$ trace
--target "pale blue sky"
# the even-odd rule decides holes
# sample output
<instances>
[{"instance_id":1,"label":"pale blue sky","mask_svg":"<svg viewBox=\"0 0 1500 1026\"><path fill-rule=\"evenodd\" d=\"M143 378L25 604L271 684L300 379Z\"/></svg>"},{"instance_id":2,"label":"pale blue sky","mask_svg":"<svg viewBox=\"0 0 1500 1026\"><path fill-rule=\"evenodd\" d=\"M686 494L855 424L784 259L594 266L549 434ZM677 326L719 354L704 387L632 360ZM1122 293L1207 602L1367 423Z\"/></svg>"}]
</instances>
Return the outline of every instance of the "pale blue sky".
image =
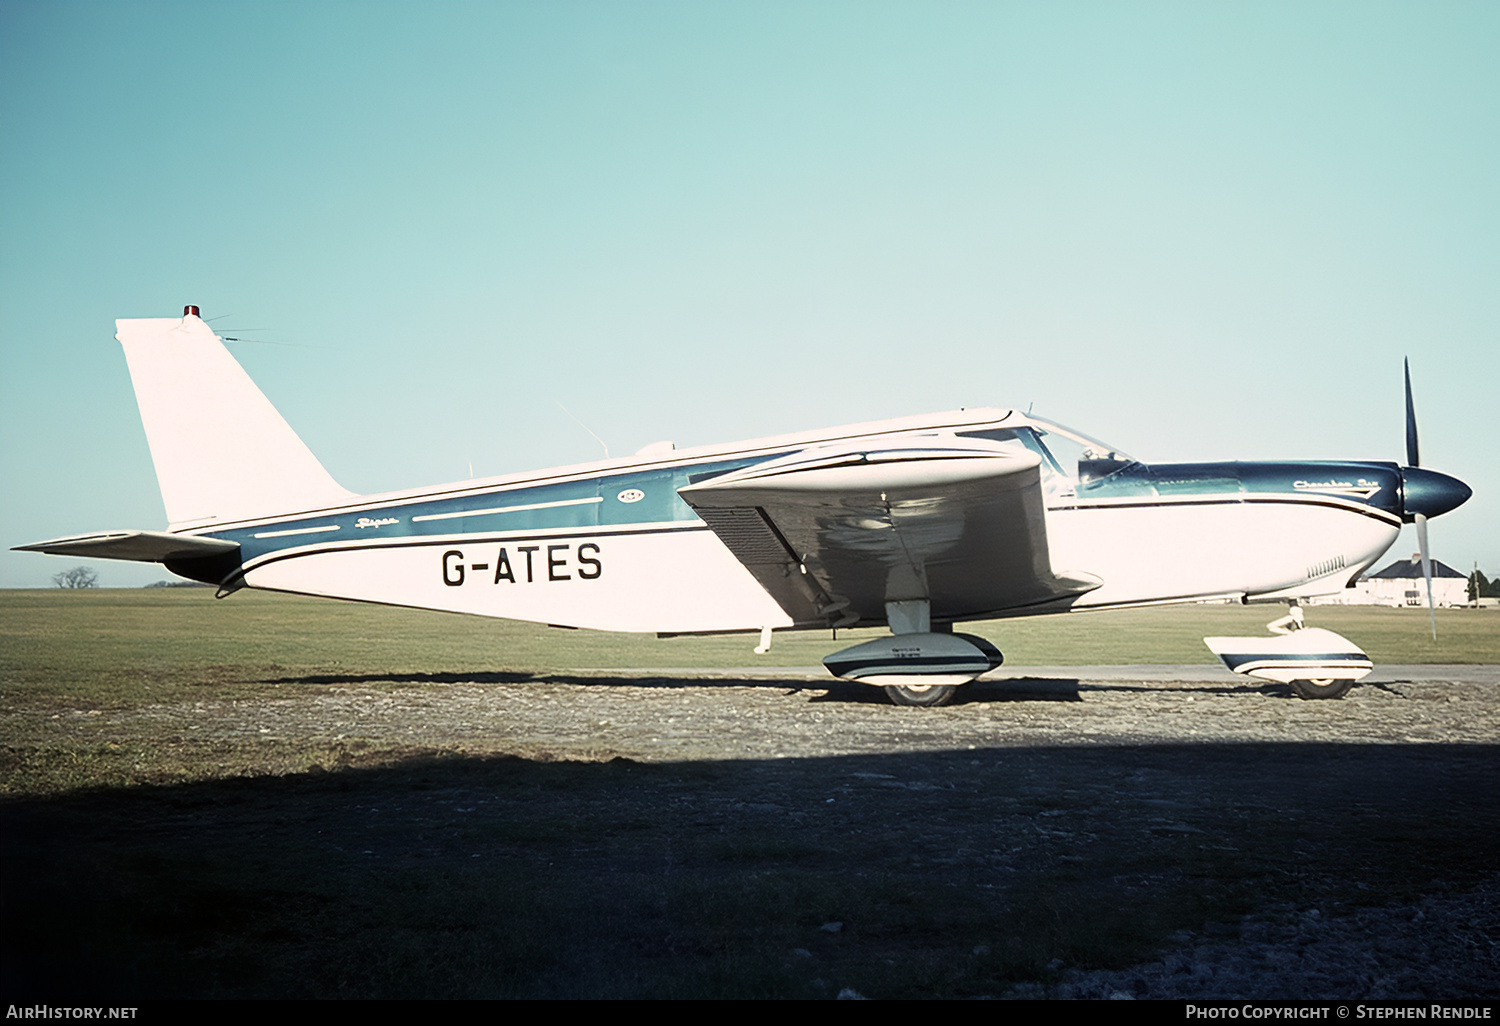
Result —
<instances>
[{"instance_id":1,"label":"pale blue sky","mask_svg":"<svg viewBox=\"0 0 1500 1026\"><path fill-rule=\"evenodd\" d=\"M232 350L342 484L367 492L587 460L601 451L560 402L622 455L663 437L688 445L963 406L1028 406L1149 458L1403 458L1401 356L1412 356L1425 463L1469 481L1476 497L1431 525L1435 555L1458 568L1500 572L1494 413L1500 358L1500 11L1496 3L639 3L0 2L0 545L101 529L165 525L113 318L174 315L194 302L221 334L248 338ZM74 560L0 553L0 586L39 586ZM160 567L99 562L106 585L162 579Z\"/></svg>"}]
</instances>

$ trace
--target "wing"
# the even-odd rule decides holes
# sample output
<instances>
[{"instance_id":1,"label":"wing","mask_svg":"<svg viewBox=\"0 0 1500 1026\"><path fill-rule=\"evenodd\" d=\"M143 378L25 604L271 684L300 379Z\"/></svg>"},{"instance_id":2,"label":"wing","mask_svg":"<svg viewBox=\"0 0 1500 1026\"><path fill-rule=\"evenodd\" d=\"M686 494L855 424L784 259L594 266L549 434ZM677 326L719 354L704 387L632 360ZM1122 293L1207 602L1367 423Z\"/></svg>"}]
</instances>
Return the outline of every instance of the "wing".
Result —
<instances>
[{"instance_id":1,"label":"wing","mask_svg":"<svg viewBox=\"0 0 1500 1026\"><path fill-rule=\"evenodd\" d=\"M67 556L105 558L149 562L162 562L225 556L239 549L238 543L220 539L183 535L154 531L117 531L67 537L15 547L15 551L33 551Z\"/></svg>"},{"instance_id":2,"label":"wing","mask_svg":"<svg viewBox=\"0 0 1500 1026\"><path fill-rule=\"evenodd\" d=\"M872 447L811 449L684 487L678 492L798 624L843 626L885 623L887 602L928 600L932 621L968 619L1064 604L1103 583L1092 575L1053 572L1048 554L1038 455L1025 449L953 436L877 440Z\"/></svg>"}]
</instances>

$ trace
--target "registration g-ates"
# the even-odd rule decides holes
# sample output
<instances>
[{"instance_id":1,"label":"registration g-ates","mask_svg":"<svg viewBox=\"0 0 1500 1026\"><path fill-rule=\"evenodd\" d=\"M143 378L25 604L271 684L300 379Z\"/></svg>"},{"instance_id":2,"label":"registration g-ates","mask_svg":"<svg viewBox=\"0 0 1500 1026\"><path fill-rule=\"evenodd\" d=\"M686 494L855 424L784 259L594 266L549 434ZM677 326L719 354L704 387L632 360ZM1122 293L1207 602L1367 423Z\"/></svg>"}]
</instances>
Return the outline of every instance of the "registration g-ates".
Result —
<instances>
[{"instance_id":1,"label":"registration g-ates","mask_svg":"<svg viewBox=\"0 0 1500 1026\"><path fill-rule=\"evenodd\" d=\"M114 530L50 539L19 548L80 559L108 558L160 563L180 576L214 585L222 597L246 587L524 620L556 626L660 634L760 632L756 653L769 652L773 631L888 627L891 633L824 657L833 675L879 687L899 706L941 706L1004 658L991 641L956 629L967 622L1165 603L1290 601L1344 593L1412 523L1416 528L1432 633L1437 630L1426 522L1463 504L1472 494L1465 482L1421 466L1410 376L1406 376L1406 460L1141 462L1108 443L1019 410L970 408L678 450L671 442L651 443L630 457L374 495L357 495L338 484L236 362L194 305L181 316L116 321L169 521L166 530ZM1370 658L1348 638L1305 624L1298 604L1267 636L1204 639L1235 673L1289 685L1303 698L1338 698L1372 670ZM574 583L597 581L612 560L611 580L598 588Z\"/></svg>"},{"instance_id":2,"label":"registration g-ates","mask_svg":"<svg viewBox=\"0 0 1500 1026\"><path fill-rule=\"evenodd\" d=\"M445 551L442 556L442 578L444 584L453 587L461 586L468 580L489 578L491 583L533 583L541 581L597 580L601 575L600 547L597 543L583 542L574 549L572 543L516 546L514 559L506 546L501 546L494 560L465 562L464 550L454 549Z\"/></svg>"}]
</instances>

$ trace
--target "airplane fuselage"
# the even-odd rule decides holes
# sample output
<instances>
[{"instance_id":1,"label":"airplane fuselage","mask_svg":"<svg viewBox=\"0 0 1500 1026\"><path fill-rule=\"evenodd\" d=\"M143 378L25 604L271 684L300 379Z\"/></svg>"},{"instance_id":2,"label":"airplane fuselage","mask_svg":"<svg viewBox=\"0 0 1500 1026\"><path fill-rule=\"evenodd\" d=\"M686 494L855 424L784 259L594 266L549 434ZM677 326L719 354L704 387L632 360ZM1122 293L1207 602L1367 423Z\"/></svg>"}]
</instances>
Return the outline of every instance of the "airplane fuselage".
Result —
<instances>
[{"instance_id":1,"label":"airplane fuselage","mask_svg":"<svg viewBox=\"0 0 1500 1026\"><path fill-rule=\"evenodd\" d=\"M815 446L916 438L964 438L1037 433L1033 422L1012 411L987 410L890 421L510 476L361 498L346 505L187 531L239 544L238 568L221 559L168 562L175 572L218 583L607 630L683 633L829 626L828 618L794 621L678 493L677 489ZM1145 464L1123 460L1096 481L1052 459L1043 463L1046 529L1054 569L1089 574L1103 582L1094 590L1050 607L970 608L934 601L932 620L946 622L1040 612L1203 599L1317 594L1341 589L1391 545L1401 526L1401 470L1396 464L1374 462ZM884 608L852 610L863 624L885 623Z\"/></svg>"}]
</instances>

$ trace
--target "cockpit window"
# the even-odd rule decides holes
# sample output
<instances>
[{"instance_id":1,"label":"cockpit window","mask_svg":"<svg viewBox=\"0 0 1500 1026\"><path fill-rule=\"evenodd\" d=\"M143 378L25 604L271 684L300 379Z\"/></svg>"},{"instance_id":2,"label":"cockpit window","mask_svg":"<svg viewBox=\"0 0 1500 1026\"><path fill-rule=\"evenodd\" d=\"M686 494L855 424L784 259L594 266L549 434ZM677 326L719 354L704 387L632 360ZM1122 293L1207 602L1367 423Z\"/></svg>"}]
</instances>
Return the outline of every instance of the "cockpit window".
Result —
<instances>
[{"instance_id":1,"label":"cockpit window","mask_svg":"<svg viewBox=\"0 0 1500 1026\"><path fill-rule=\"evenodd\" d=\"M1044 490L1049 499L1068 497L1095 486L1112 475L1136 463L1135 459L1109 444L1057 424L1032 417L1032 422L1037 426L962 432L962 436L980 438L1003 443L1012 442L1038 454L1042 458L1041 471Z\"/></svg>"},{"instance_id":2,"label":"cockpit window","mask_svg":"<svg viewBox=\"0 0 1500 1026\"><path fill-rule=\"evenodd\" d=\"M1039 440L1036 433L1029 427L1022 428L1004 428L957 432L958 437L977 438L1023 448L1037 454L1041 458L1044 471L1060 472L1051 455Z\"/></svg>"},{"instance_id":3,"label":"cockpit window","mask_svg":"<svg viewBox=\"0 0 1500 1026\"><path fill-rule=\"evenodd\" d=\"M1086 488L1138 462L1120 449L1100 440L1055 423L1035 418L1031 418L1038 428L1042 443L1052 454L1055 462L1064 474L1073 478L1080 487Z\"/></svg>"}]
</instances>

